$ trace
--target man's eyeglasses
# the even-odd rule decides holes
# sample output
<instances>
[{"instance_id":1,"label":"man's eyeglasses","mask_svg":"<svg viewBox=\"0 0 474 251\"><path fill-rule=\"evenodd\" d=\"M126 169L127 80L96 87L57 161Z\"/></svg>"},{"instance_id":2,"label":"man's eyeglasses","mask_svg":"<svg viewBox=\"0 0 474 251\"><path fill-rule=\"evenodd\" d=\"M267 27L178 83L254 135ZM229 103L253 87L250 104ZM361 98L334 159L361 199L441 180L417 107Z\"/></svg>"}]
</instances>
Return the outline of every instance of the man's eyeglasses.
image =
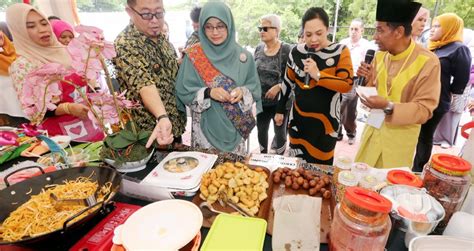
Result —
<instances>
[{"instance_id":1,"label":"man's eyeglasses","mask_svg":"<svg viewBox=\"0 0 474 251\"><path fill-rule=\"evenodd\" d=\"M213 32L215 28L215 30L219 31L217 32L223 32L227 28L225 24L221 23L216 26L214 26L210 24L206 24L204 27L205 30L209 32Z\"/></svg>"},{"instance_id":2,"label":"man's eyeglasses","mask_svg":"<svg viewBox=\"0 0 474 251\"><path fill-rule=\"evenodd\" d=\"M164 17L165 13L163 10L163 12L151 13L140 13L133 8L131 6L130 9L131 9L144 20L152 20L154 16L157 19L162 19Z\"/></svg>"},{"instance_id":3,"label":"man's eyeglasses","mask_svg":"<svg viewBox=\"0 0 474 251\"><path fill-rule=\"evenodd\" d=\"M258 27L258 31L260 32L264 31L262 32L267 32L269 28L270 29L276 29L276 27Z\"/></svg>"}]
</instances>

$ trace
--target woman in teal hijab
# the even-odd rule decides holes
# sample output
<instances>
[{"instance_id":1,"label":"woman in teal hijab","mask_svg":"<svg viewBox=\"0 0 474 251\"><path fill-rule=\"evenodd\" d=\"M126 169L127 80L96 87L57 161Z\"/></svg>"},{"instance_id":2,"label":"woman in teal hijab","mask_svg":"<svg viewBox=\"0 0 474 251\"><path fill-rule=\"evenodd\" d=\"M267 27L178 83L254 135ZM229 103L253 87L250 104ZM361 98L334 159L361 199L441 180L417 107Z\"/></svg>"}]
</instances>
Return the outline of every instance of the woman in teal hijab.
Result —
<instances>
[{"instance_id":1,"label":"woman in teal hijab","mask_svg":"<svg viewBox=\"0 0 474 251\"><path fill-rule=\"evenodd\" d=\"M261 88L255 64L251 54L237 43L235 37L235 26L232 14L228 6L220 2L208 2L202 8L199 22L200 26L199 34L200 42L185 51L186 55L180 67L177 78L176 87L179 109L185 112L185 106L189 106L191 110L193 119L192 126L192 147L211 148L226 152L246 153L244 142L248 137L255 124L254 116L251 111L254 101L257 105L257 113L261 112Z\"/></svg>"}]
</instances>

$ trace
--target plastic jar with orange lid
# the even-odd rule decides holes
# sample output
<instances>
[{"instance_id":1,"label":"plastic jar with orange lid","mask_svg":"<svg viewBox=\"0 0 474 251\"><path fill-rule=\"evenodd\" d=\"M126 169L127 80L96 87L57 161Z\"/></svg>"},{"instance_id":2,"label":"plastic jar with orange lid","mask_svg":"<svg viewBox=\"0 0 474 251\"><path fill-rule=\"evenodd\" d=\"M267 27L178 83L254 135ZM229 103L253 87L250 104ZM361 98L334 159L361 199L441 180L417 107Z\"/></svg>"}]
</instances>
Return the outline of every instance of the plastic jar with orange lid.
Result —
<instances>
[{"instance_id":1,"label":"plastic jar with orange lid","mask_svg":"<svg viewBox=\"0 0 474 251\"><path fill-rule=\"evenodd\" d=\"M424 168L422 175L423 183L429 194L438 200L445 210L446 214L445 218L440 223L435 231L437 233L442 233L442 232L451 218L452 214L460 210L471 183L470 171L472 167L470 163L459 157L446 154L434 154L431 160Z\"/></svg>"},{"instance_id":2,"label":"plastic jar with orange lid","mask_svg":"<svg viewBox=\"0 0 474 251\"><path fill-rule=\"evenodd\" d=\"M421 188L423 185L423 181L419 177L412 173L408 171L402 170L392 170L388 172L387 177L387 179L391 185L406 185L414 187Z\"/></svg>"},{"instance_id":3,"label":"plastic jar with orange lid","mask_svg":"<svg viewBox=\"0 0 474 251\"><path fill-rule=\"evenodd\" d=\"M392 203L389 200L375 192L358 187L351 187L346 189L342 202L337 205L334 211L334 218L331 227L329 239L329 250L335 251L352 250L369 250L380 251L384 250L391 228L391 222L389 216L392 207Z\"/></svg>"}]
</instances>

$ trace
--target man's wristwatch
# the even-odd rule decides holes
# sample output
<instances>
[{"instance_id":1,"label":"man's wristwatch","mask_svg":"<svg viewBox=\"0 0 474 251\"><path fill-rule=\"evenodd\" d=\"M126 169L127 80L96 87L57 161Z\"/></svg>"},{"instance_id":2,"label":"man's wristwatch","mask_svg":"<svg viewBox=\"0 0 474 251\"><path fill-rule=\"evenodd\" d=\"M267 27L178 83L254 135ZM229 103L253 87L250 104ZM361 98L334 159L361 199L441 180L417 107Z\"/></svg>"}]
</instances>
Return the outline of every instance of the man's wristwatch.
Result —
<instances>
[{"instance_id":1,"label":"man's wristwatch","mask_svg":"<svg viewBox=\"0 0 474 251\"><path fill-rule=\"evenodd\" d=\"M157 117L156 119L156 123L159 123L160 120L164 118L168 118L168 116L165 112L165 114L163 114Z\"/></svg>"},{"instance_id":2,"label":"man's wristwatch","mask_svg":"<svg viewBox=\"0 0 474 251\"><path fill-rule=\"evenodd\" d=\"M393 114L394 104L393 102L389 102L388 104L383 110L386 115L391 115Z\"/></svg>"}]
</instances>

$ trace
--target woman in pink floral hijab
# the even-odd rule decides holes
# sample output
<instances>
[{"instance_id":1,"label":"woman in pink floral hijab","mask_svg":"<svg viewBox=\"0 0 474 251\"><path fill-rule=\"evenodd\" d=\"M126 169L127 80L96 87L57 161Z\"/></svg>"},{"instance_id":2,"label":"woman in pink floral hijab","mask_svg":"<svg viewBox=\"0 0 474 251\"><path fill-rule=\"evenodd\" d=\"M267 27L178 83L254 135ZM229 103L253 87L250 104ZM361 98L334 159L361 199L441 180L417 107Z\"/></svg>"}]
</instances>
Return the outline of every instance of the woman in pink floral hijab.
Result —
<instances>
[{"instance_id":1,"label":"woman in pink floral hijab","mask_svg":"<svg viewBox=\"0 0 474 251\"><path fill-rule=\"evenodd\" d=\"M18 3L10 6L6 12L6 20L14 39L16 48L19 56L10 67L10 73L23 110L33 124L39 124L48 131L50 136L59 135L67 135L76 141L98 141L104 138L104 132L88 118L89 107L85 105L82 93L89 92L88 85L81 76L73 72L71 67L72 61L71 57L64 46L58 42L57 38L53 34L51 26L45 15L40 12L30 5ZM62 76L65 72L69 73L64 79L68 81L53 81L52 76Z\"/></svg>"}]
</instances>

